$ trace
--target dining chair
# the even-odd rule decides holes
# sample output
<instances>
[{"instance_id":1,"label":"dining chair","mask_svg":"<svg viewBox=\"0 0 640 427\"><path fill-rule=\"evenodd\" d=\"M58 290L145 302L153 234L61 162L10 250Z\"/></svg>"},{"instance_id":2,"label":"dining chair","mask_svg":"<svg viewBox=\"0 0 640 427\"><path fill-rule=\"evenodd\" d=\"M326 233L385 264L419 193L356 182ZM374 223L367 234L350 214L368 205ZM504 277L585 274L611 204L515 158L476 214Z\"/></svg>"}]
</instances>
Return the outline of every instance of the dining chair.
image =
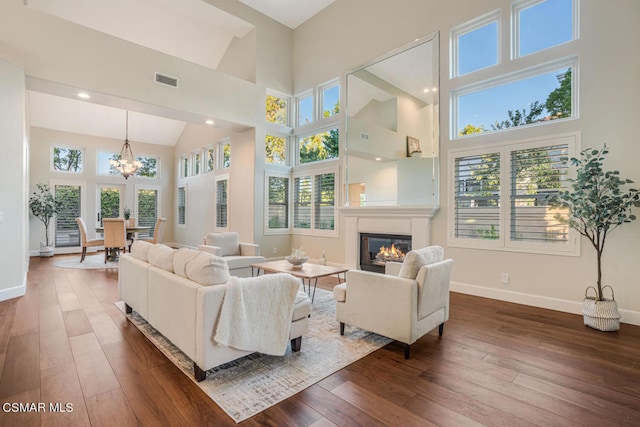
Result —
<instances>
[{"instance_id":1,"label":"dining chair","mask_svg":"<svg viewBox=\"0 0 640 427\"><path fill-rule=\"evenodd\" d=\"M82 253L80 262L82 263L85 259L88 247L96 247L104 245L104 240L95 238L93 239L87 239L87 233L86 224L82 218L78 217L79 218L75 218L77 224L79 228L81 235L81 239Z\"/></svg>"},{"instance_id":2,"label":"dining chair","mask_svg":"<svg viewBox=\"0 0 640 427\"><path fill-rule=\"evenodd\" d=\"M127 243L125 221L123 218L103 218L104 232L105 262L107 262L110 250L117 250L121 248L123 249L123 253L126 252Z\"/></svg>"},{"instance_id":3,"label":"dining chair","mask_svg":"<svg viewBox=\"0 0 640 427\"><path fill-rule=\"evenodd\" d=\"M154 229L154 233L152 238L148 238L140 239L141 240L150 242L154 244L159 243L161 240L165 225L166 222L166 218L157 218Z\"/></svg>"}]
</instances>

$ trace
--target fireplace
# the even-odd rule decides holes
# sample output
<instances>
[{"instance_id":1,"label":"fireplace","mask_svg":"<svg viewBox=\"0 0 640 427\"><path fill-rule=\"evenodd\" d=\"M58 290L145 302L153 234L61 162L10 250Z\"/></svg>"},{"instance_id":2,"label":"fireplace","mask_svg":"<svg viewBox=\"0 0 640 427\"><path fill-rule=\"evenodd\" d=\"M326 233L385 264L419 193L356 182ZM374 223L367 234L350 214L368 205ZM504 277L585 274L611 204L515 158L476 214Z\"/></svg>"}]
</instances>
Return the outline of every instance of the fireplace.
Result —
<instances>
[{"instance_id":1,"label":"fireplace","mask_svg":"<svg viewBox=\"0 0 640 427\"><path fill-rule=\"evenodd\" d=\"M385 263L389 261L402 262L404 259L404 255L411 250L412 237L408 235L384 234L360 233L360 269L368 271L384 273Z\"/></svg>"}]
</instances>

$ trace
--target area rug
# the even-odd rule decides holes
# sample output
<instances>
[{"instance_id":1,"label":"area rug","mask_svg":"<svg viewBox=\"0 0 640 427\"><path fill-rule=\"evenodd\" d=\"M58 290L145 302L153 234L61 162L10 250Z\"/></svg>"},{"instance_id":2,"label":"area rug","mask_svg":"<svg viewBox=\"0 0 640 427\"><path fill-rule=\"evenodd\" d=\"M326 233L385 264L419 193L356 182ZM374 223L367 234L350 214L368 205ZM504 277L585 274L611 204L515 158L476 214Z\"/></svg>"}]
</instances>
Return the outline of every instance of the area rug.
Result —
<instances>
[{"instance_id":1,"label":"area rug","mask_svg":"<svg viewBox=\"0 0 640 427\"><path fill-rule=\"evenodd\" d=\"M91 256L86 256L84 261L81 264L80 259L81 255L79 254L71 258L67 258L54 262L54 266L64 268L89 269L101 269L118 268L118 261L108 261L105 265L104 258L104 254L95 255Z\"/></svg>"},{"instance_id":2,"label":"area rug","mask_svg":"<svg viewBox=\"0 0 640 427\"><path fill-rule=\"evenodd\" d=\"M339 324L335 319L335 302L331 292L317 288L311 315L309 332L303 336L301 351L293 354L289 347L285 356L279 357L255 353L207 371L207 378L200 383L194 381L192 361L134 311L126 317L156 346L230 416L238 423L297 393L392 341L388 338L348 326L345 336L339 336ZM124 311L124 303L116 302L117 307Z\"/></svg>"}]
</instances>

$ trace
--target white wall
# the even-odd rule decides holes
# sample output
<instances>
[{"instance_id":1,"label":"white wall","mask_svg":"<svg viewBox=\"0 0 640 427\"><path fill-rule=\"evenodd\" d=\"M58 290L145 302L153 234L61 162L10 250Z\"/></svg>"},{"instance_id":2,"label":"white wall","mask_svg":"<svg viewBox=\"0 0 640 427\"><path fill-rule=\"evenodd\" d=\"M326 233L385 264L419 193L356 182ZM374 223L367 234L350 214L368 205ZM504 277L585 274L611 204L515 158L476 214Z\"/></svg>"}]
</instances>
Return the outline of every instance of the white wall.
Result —
<instances>
[{"instance_id":1,"label":"white wall","mask_svg":"<svg viewBox=\"0 0 640 427\"><path fill-rule=\"evenodd\" d=\"M28 213L26 191L28 183L27 171L28 141L27 143L25 108L25 78L23 68L0 57L0 144L5 161L4 167L0 169L0 182L2 182L2 198L0 202L0 212L2 216L0 223L0 239L3 243L0 248L0 270L3 276L0 282L0 301L22 295L26 292L27 254L27 217Z\"/></svg>"},{"instance_id":2,"label":"white wall","mask_svg":"<svg viewBox=\"0 0 640 427\"><path fill-rule=\"evenodd\" d=\"M32 127L30 135L31 147L29 160L30 168L30 194L38 183L50 184L52 180L59 182L64 181L84 184L86 189L83 198L82 215L88 228L89 237L95 236L93 228L96 224L98 205L97 184L112 184L123 185L125 193L124 205L132 209L135 217L135 197L136 185L158 186L160 190L160 202L159 215L168 219L162 241L171 242L174 238L173 233L175 213L173 181L175 167L173 157L173 147L130 141L135 154L158 157L160 164L160 179L152 179L133 176L126 180L121 176L98 176L96 172L98 151L119 152L124 141L121 140L76 134ZM84 168L82 173L74 173L52 172L51 149L56 145L82 149L84 153ZM41 221L30 215L29 220L30 235L29 250L36 255L40 243L44 238L44 228Z\"/></svg>"},{"instance_id":3,"label":"white wall","mask_svg":"<svg viewBox=\"0 0 640 427\"><path fill-rule=\"evenodd\" d=\"M619 0L613 5L595 0L581 0L580 5L581 20L580 39L575 44L579 52L579 93L580 117L574 120L483 136L473 140L455 141L448 140L449 118L449 29L498 8L507 14L511 5L509 0L492 0L486 1L462 0L446 2L415 0L401 0L393 2L378 2L374 9L367 0L338 0L318 15L295 30L294 49L295 89L300 90L312 86L340 72L344 73L377 56L436 30L440 31L440 53L441 99L440 128L441 209L433 222L433 243L445 246L446 255L456 259L453 275L454 288L462 291L573 312L579 312L585 286L594 284L596 267L594 252L586 240L582 240L582 254L574 257L454 248L447 245L447 218L449 211L446 194L450 182L446 162L449 150L462 146L481 145L580 130L583 147L600 147L605 141L611 149L609 167L621 170L622 175L640 182L640 170L637 166L640 153L635 122L639 112L640 86L636 81L640 71L640 58L624 47L640 38L640 3L634 0ZM604 257L604 282L613 284L624 321L640 324L640 264L636 261L640 250L640 221L622 226L611 235ZM511 280L508 285L499 284L501 272L509 272Z\"/></svg>"}]
</instances>

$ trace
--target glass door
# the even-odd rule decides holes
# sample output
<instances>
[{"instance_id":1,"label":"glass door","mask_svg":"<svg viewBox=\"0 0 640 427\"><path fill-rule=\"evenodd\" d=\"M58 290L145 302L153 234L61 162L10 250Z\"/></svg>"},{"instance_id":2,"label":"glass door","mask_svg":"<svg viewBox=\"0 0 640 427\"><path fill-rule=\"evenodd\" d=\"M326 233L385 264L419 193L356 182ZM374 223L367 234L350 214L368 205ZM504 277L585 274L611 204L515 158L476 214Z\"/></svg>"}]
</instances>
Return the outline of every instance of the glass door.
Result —
<instances>
[{"instance_id":1,"label":"glass door","mask_svg":"<svg viewBox=\"0 0 640 427\"><path fill-rule=\"evenodd\" d=\"M82 186L78 184L63 184L59 183L53 185L54 193L55 197L62 202L62 206L55 218L55 225L54 229L55 237L55 246L59 248L66 247L75 247L81 245L80 233L75 218L81 217L82 196L83 192Z\"/></svg>"}]
</instances>

